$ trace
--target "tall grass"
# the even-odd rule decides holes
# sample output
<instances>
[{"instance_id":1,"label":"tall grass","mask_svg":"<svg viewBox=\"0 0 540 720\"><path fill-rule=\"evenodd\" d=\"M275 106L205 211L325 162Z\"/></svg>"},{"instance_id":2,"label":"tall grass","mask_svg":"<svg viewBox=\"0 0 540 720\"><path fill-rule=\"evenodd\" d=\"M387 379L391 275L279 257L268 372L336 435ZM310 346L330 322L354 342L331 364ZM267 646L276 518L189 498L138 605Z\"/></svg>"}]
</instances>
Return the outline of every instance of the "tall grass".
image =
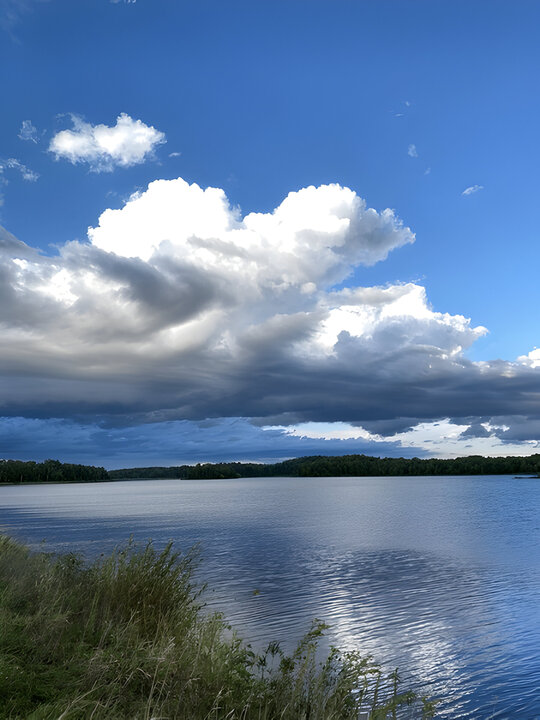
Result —
<instances>
[{"instance_id":1,"label":"tall grass","mask_svg":"<svg viewBox=\"0 0 540 720\"><path fill-rule=\"evenodd\" d=\"M194 553L180 554L169 544L160 552L150 544L140 549L131 543L86 565L79 556L36 553L6 537L0 537L0 718L35 720L119 720L310 720L357 719L360 709L370 710L372 720L399 717L401 708L409 708L414 717L433 717L433 705L409 692L401 692L397 673L386 677L372 659L332 649L324 662L318 661L317 644L325 626L316 621L292 654L286 656L274 642L260 655L236 636L220 615L203 612L200 593L191 579L196 559Z\"/></svg>"}]
</instances>

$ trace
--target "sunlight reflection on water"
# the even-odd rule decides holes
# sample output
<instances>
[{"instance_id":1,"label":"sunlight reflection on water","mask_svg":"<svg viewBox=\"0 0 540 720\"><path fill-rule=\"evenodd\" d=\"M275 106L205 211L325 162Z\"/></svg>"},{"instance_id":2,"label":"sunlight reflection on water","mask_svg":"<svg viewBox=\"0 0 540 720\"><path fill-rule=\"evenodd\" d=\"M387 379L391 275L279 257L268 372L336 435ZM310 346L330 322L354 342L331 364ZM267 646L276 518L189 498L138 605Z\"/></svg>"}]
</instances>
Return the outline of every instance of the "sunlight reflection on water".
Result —
<instances>
[{"instance_id":1,"label":"sunlight reflection on water","mask_svg":"<svg viewBox=\"0 0 540 720\"><path fill-rule=\"evenodd\" d=\"M290 649L317 616L330 624L329 643L371 654L390 668L398 666L402 674L431 695L442 697L441 716L451 718L517 718L524 720L540 719L540 555L540 481L501 477L443 478L281 478L220 481L132 481L86 485L0 487L0 526L17 537L35 545L45 538L50 549L82 551L89 556L108 549L130 536L162 543L171 538L183 549L200 542L202 555L200 577L209 582L208 604L221 610L245 636L259 646L276 639Z\"/></svg>"}]
</instances>

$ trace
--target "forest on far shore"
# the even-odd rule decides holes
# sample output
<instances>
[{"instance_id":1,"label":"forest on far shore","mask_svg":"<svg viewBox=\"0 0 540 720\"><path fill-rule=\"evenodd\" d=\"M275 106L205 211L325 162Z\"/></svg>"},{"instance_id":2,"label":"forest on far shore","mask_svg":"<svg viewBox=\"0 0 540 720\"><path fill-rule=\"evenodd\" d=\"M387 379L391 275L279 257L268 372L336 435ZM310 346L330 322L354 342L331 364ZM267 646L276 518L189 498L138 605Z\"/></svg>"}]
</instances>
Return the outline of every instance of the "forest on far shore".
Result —
<instances>
[{"instance_id":1,"label":"forest on far shore","mask_svg":"<svg viewBox=\"0 0 540 720\"><path fill-rule=\"evenodd\" d=\"M525 457L493 457L471 456L452 459L386 458L362 455L324 456L315 456L303 457L272 464L231 462L227 463L209 463L171 467L154 467L123 469L109 471L109 478L114 479L144 478L211 479L250 477L291 476L295 477L380 476L480 475L517 474L540 475L540 453Z\"/></svg>"},{"instance_id":2,"label":"forest on far shore","mask_svg":"<svg viewBox=\"0 0 540 720\"><path fill-rule=\"evenodd\" d=\"M49 459L43 462L11 460L0 460L0 483L35 483L50 482L54 483L71 482L94 482L110 480L109 475L105 468L78 464L62 463L57 460Z\"/></svg>"},{"instance_id":3,"label":"forest on far shore","mask_svg":"<svg viewBox=\"0 0 540 720\"><path fill-rule=\"evenodd\" d=\"M14 460L0 460L0 483L87 482L140 478L203 479L224 479L228 478L289 476L294 477L327 477L350 476L354 477L462 475L540 475L540 454L523 457L495 457L469 456L452 459L384 458L363 455L317 456L302 457L272 464L231 462L227 463L208 463L167 467L143 467L112 470L108 471L104 468L49 460L40 463Z\"/></svg>"}]
</instances>

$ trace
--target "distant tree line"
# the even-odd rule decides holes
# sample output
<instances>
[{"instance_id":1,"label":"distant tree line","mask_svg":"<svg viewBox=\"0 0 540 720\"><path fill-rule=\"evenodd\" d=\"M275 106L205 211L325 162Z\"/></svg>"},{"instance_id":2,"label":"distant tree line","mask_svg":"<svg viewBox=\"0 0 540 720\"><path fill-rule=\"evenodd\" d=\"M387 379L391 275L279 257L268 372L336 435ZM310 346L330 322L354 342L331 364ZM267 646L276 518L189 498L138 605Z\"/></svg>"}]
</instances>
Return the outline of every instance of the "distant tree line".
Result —
<instances>
[{"instance_id":1,"label":"distant tree line","mask_svg":"<svg viewBox=\"0 0 540 720\"><path fill-rule=\"evenodd\" d=\"M383 458L363 455L321 456L302 457L272 464L231 462L227 463L210 463L164 467L142 467L107 471L102 467L65 463L50 459L40 463L14 460L0 460L0 484L10 483L73 482L96 482L119 479L142 478L199 479L228 479L244 477L261 477L284 476L300 477L377 476L489 475L512 474L540 475L540 454L524 457L494 457L470 456L453 459Z\"/></svg>"},{"instance_id":2,"label":"distant tree line","mask_svg":"<svg viewBox=\"0 0 540 720\"><path fill-rule=\"evenodd\" d=\"M109 471L109 477L113 479L148 478L173 479L216 479L250 477L262 477L282 474L275 469L278 465L251 463L230 462L232 463L208 463L193 465L187 465L167 467L145 467L113 470Z\"/></svg>"},{"instance_id":3,"label":"distant tree line","mask_svg":"<svg viewBox=\"0 0 540 720\"><path fill-rule=\"evenodd\" d=\"M236 462L226 463L210 463L169 467L154 467L125 469L109 471L110 479L147 478L209 479L249 477L292 476L301 477L317 476L321 477L344 476L407 476L458 475L540 474L540 453L526 457L485 457L476 455L453 459L383 458L363 455L321 456L304 457L273 464L243 463Z\"/></svg>"},{"instance_id":4,"label":"distant tree line","mask_svg":"<svg viewBox=\"0 0 540 720\"><path fill-rule=\"evenodd\" d=\"M110 479L105 468L77 464L61 463L57 460L50 459L40 463L11 460L0 460L0 483L31 483L52 482L56 483L69 482L97 482Z\"/></svg>"}]
</instances>

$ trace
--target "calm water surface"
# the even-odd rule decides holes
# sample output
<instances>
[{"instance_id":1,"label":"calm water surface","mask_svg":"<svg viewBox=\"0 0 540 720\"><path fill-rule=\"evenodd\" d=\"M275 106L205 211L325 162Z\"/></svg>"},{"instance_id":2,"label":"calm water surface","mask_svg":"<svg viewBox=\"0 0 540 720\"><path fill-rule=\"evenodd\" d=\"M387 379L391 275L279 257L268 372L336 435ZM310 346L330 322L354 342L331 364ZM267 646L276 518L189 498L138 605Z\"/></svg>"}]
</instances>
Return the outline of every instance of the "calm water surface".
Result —
<instances>
[{"instance_id":1,"label":"calm water surface","mask_svg":"<svg viewBox=\"0 0 540 720\"><path fill-rule=\"evenodd\" d=\"M154 539L159 545L172 538L183 549L200 542L202 551L201 575L212 589L209 604L222 610L243 635L259 648L272 639L291 649L316 616L329 623L328 642L373 655L390 668L397 666L411 683L442 699L440 717L485 720L489 718L531 720L540 717L540 480L486 477L405 478L284 478L208 481L143 480L96 484L0 487L0 528L33 545L45 539L50 549L82 551L89 556L108 549L132 535L139 540Z\"/></svg>"}]
</instances>

